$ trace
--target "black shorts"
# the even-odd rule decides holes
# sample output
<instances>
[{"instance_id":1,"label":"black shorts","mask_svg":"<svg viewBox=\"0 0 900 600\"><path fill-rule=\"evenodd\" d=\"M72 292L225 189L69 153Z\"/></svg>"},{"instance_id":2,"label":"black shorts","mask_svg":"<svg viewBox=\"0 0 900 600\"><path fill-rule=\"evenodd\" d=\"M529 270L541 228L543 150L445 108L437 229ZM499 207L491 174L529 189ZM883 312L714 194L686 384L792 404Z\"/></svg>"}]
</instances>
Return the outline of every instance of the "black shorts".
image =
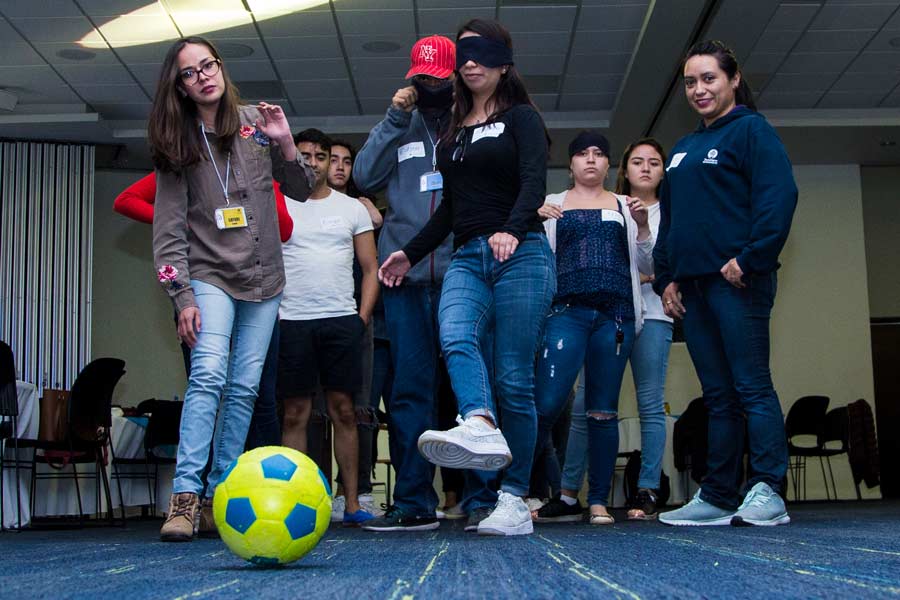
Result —
<instances>
[{"instance_id":1,"label":"black shorts","mask_svg":"<svg viewBox=\"0 0 900 600\"><path fill-rule=\"evenodd\" d=\"M278 377L278 393L281 398L288 398L311 395L319 383L323 388L351 393L359 391L362 385L362 359L360 347L366 327L361 318L356 314L346 316L300 321L281 320Z\"/></svg>"}]
</instances>

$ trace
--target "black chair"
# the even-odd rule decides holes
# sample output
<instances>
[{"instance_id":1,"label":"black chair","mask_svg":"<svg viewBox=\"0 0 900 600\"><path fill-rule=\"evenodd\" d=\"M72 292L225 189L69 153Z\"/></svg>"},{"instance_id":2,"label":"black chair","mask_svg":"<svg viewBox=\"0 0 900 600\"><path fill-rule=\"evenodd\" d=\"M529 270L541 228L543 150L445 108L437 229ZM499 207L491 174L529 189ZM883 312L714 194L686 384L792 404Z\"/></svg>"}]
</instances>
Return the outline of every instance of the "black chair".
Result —
<instances>
[{"instance_id":1,"label":"black chair","mask_svg":"<svg viewBox=\"0 0 900 600\"><path fill-rule=\"evenodd\" d=\"M105 467L108 461L107 452L114 461L114 455L110 439L111 415L111 402L114 389L125 372L124 361L113 358L98 358L84 367L75 380L69 398L67 423L65 439L61 441L52 441L24 439L18 439L19 447L32 449L31 468L31 507L33 516L38 481L49 479L72 479L75 486L79 512L79 525L83 526L85 517L80 493L79 478L96 479L96 513L100 514L100 496L104 493L110 525L115 522L109 481ZM92 474L78 473L78 464L95 464L96 472ZM47 464L57 471L38 473L37 464ZM63 472L71 465L71 474ZM123 521L124 525L124 507L122 507Z\"/></svg>"},{"instance_id":2,"label":"black chair","mask_svg":"<svg viewBox=\"0 0 900 600\"><path fill-rule=\"evenodd\" d=\"M180 425L183 402L148 399L140 403L137 408L138 413L149 416L144 437L144 457L124 458L116 457L113 462L114 471L113 475L117 480L146 478L150 503L150 514L154 517L157 513L157 496L160 465L175 464L177 460L168 452L179 444L180 436ZM143 472L121 472L118 467L144 467Z\"/></svg>"},{"instance_id":3,"label":"black chair","mask_svg":"<svg viewBox=\"0 0 900 600\"><path fill-rule=\"evenodd\" d=\"M811 457L818 457L826 487L826 497L830 499L822 454L821 444L825 434L826 413L830 399L825 396L805 396L800 398L791 406L786 417L785 424L789 458L789 471L791 475L795 500L801 499L801 488L803 500L807 497L806 480L806 471L807 459ZM812 445L798 446L795 442L795 438L800 435L811 436L816 440Z\"/></svg>"},{"instance_id":4,"label":"black chair","mask_svg":"<svg viewBox=\"0 0 900 600\"><path fill-rule=\"evenodd\" d=\"M836 485L830 458L842 454L847 454L849 460L849 412L847 406L833 409L826 414L824 432L822 437L819 441L820 451L820 461L823 457L827 463L834 498L838 500ZM857 500L861 500L861 494L858 483L854 478ZM828 442L839 442L840 446L836 448L827 447Z\"/></svg>"},{"instance_id":5,"label":"black chair","mask_svg":"<svg viewBox=\"0 0 900 600\"><path fill-rule=\"evenodd\" d=\"M4 487L3 472L5 464L11 464L15 470L16 493L18 522L17 530L22 530L21 498L19 484L18 437L18 403L14 357L12 350L9 345L4 342L0 341L0 531L4 531L4 509L2 501ZM7 460L5 456L8 442L13 443L14 460Z\"/></svg>"},{"instance_id":6,"label":"black chair","mask_svg":"<svg viewBox=\"0 0 900 600\"><path fill-rule=\"evenodd\" d=\"M682 474L684 490L688 492L691 479L699 485L707 471L708 433L708 413L703 396L692 400L676 421L673 430L673 456L676 469Z\"/></svg>"}]
</instances>

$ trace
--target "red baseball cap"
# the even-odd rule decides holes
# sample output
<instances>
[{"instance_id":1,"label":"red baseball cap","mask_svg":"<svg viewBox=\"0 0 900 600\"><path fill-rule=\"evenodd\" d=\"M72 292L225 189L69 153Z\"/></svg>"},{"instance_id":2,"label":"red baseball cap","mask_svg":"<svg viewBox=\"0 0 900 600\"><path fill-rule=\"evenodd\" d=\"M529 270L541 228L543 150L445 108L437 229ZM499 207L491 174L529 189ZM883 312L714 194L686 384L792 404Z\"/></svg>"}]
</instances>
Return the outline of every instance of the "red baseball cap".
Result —
<instances>
[{"instance_id":1,"label":"red baseball cap","mask_svg":"<svg viewBox=\"0 0 900 600\"><path fill-rule=\"evenodd\" d=\"M433 35L419 40L413 45L410 56L411 66L406 75L406 80L416 75L426 75L442 79L448 78L455 69L455 44L448 37Z\"/></svg>"}]
</instances>

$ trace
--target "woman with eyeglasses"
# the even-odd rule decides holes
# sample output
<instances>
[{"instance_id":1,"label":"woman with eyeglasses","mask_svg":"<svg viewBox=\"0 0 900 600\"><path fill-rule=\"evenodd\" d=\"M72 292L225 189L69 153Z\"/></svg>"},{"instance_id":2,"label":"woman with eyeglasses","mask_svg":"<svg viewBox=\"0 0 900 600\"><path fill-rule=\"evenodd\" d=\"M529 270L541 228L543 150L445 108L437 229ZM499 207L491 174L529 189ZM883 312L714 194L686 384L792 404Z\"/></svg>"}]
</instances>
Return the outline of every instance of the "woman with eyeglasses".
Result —
<instances>
[{"instance_id":1,"label":"woman with eyeglasses","mask_svg":"<svg viewBox=\"0 0 900 600\"><path fill-rule=\"evenodd\" d=\"M737 525L781 525L791 521L780 493L789 462L781 406L771 379L769 364L769 323L777 286L778 258L788 236L798 194L789 158L775 130L756 110L752 91L744 79L733 52L718 40L694 44L682 65L686 100L702 120L697 129L677 142L668 163L661 198L660 236L654 251L655 271L654 289L661 295L666 315L683 320L686 343L699 378L709 416L707 474L694 498L685 507L659 515L663 524L694 526ZM749 448L749 475L743 500L739 489L743 476L745 430Z\"/></svg>"},{"instance_id":2,"label":"woman with eyeglasses","mask_svg":"<svg viewBox=\"0 0 900 600\"><path fill-rule=\"evenodd\" d=\"M158 280L172 300L178 317L178 333L191 349L191 370L184 402L175 477L167 518L161 529L162 541L190 541L198 530L204 535L215 535L211 501L220 475L243 449L284 283L284 272L272 182L273 175L287 196L305 201L311 188L312 174L299 158L283 111L276 105L244 106L214 46L203 38L191 37L174 42L164 59L149 120L149 135L157 187L153 226L153 248ZM205 491L201 479L213 443L213 461ZM220 427L213 436L221 399Z\"/></svg>"},{"instance_id":3,"label":"woman with eyeglasses","mask_svg":"<svg viewBox=\"0 0 900 600\"><path fill-rule=\"evenodd\" d=\"M542 326L556 288L554 259L537 213L545 194L548 145L545 127L514 66L511 37L506 29L496 21L473 19L462 26L457 35L457 74L451 124L438 144L438 167L443 180L443 202L423 230L401 250L390 255L378 272L385 286L399 286L408 270L453 232L455 251L443 283L439 314L441 344L459 406L459 426L447 431L427 431L419 437L419 450L432 464L463 469L498 470L507 466L494 510L474 511L467 528L488 535L519 535L533 532L530 514L522 497L527 494L536 434L534 395L534 358ZM505 436L498 427L498 407L502 415ZM438 174L423 174L423 185Z\"/></svg>"}]
</instances>

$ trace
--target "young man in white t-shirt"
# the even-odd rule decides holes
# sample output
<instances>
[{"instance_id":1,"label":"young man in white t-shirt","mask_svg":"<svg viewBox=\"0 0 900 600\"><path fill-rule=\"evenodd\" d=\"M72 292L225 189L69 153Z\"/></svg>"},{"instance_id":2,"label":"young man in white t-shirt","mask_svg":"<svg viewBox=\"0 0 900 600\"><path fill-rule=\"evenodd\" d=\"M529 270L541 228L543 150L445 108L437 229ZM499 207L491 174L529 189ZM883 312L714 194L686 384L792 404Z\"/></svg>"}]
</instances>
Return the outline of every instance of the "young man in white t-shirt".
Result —
<instances>
[{"instance_id":1,"label":"young man in white t-shirt","mask_svg":"<svg viewBox=\"0 0 900 600\"><path fill-rule=\"evenodd\" d=\"M377 278L377 257L371 220L366 209L359 201L329 188L327 182L331 142L322 132L309 128L295 137L299 153L313 166L317 184L305 204L285 198L294 224L291 237L283 246L286 283L280 309L281 329L278 387L284 402L283 444L303 452L307 450L306 429L312 409L312 396L319 382L326 393L328 413L334 427L334 454L343 475L346 501L343 523L352 527L370 519L374 516L360 507L357 498L358 437L352 396L362 385L361 341L372 313L379 289ZM363 271L362 292L358 311L354 297L353 264L355 254Z\"/></svg>"}]
</instances>

